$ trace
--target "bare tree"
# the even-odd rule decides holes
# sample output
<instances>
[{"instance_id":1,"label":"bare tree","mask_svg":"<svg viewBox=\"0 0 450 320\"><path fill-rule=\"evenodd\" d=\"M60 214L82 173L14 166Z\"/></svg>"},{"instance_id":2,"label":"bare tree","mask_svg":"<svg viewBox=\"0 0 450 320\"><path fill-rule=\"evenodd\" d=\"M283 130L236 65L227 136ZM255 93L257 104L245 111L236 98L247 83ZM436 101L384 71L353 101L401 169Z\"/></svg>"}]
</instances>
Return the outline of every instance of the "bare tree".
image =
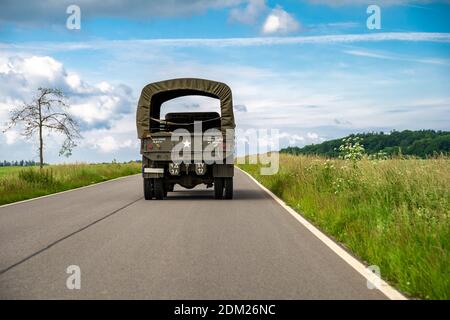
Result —
<instances>
[{"instance_id":1,"label":"bare tree","mask_svg":"<svg viewBox=\"0 0 450 320\"><path fill-rule=\"evenodd\" d=\"M65 140L62 145L59 153L60 155L71 156L73 147L76 147L76 139L81 138L78 124L68 111L68 106L64 94L60 89L48 88L38 88L38 93L31 103L27 103L19 107L15 107L11 112L9 125L5 131L20 123L24 125L22 135L29 139L33 137L38 133L39 141L39 152L40 168L42 168L44 163L44 130L61 134L65 136Z\"/></svg>"}]
</instances>

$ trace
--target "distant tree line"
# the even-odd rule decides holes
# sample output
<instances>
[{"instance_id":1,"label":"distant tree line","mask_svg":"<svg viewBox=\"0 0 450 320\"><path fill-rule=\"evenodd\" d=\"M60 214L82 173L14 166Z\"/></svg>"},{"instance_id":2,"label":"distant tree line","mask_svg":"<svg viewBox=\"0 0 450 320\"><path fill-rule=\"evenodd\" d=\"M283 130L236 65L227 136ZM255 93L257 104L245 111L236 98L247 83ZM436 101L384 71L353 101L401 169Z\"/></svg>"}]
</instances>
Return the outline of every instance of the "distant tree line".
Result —
<instances>
[{"instance_id":1,"label":"distant tree line","mask_svg":"<svg viewBox=\"0 0 450 320\"><path fill-rule=\"evenodd\" d=\"M290 147L279 150L282 153L312 155L320 155L328 157L339 157L339 148L343 143L343 139L350 137L358 137L362 139L361 143L364 147L367 154L375 154L382 152L389 156L404 155L415 156L423 158L430 156L442 154L450 155L450 132L446 131L422 130L417 131L406 130L402 131L393 131L389 133L379 132L364 133L360 134L353 134L343 138L322 142L324 143L310 145L303 147Z\"/></svg>"},{"instance_id":2,"label":"distant tree line","mask_svg":"<svg viewBox=\"0 0 450 320\"><path fill-rule=\"evenodd\" d=\"M33 160L26 160L14 161L10 161L2 160L4 161L0 161L0 167L19 166L34 166L38 164Z\"/></svg>"}]
</instances>

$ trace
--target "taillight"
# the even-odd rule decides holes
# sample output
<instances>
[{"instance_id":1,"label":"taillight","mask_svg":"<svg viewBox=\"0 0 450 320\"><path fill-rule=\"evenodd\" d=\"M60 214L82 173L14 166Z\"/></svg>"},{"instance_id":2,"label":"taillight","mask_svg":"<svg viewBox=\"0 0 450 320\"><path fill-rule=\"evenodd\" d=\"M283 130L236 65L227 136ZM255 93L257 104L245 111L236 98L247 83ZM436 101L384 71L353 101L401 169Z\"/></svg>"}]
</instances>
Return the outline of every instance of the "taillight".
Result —
<instances>
[{"instance_id":1,"label":"taillight","mask_svg":"<svg viewBox=\"0 0 450 320\"><path fill-rule=\"evenodd\" d=\"M147 141L147 146L146 144L147 150L147 151L151 151L153 149L153 145L151 141Z\"/></svg>"}]
</instances>

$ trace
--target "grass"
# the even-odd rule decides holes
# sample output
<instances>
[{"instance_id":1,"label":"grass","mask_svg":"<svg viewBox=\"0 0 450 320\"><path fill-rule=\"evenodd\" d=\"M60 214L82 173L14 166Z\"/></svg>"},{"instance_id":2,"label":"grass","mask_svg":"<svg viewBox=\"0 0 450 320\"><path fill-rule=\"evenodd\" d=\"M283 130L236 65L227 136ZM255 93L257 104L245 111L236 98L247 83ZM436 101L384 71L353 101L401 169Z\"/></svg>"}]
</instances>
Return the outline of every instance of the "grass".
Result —
<instances>
[{"instance_id":1,"label":"grass","mask_svg":"<svg viewBox=\"0 0 450 320\"><path fill-rule=\"evenodd\" d=\"M24 169L23 167L13 166L9 166L7 167L0 167L0 177L7 175L11 175L9 174L15 173L19 171Z\"/></svg>"},{"instance_id":2,"label":"grass","mask_svg":"<svg viewBox=\"0 0 450 320\"><path fill-rule=\"evenodd\" d=\"M426 299L450 299L450 159L443 157L425 160L413 159L393 159L378 161L372 161L365 158L354 165L350 161L340 160L327 160L323 158L310 156L294 156L281 154L280 159L280 169L277 174L270 176L260 176L259 165L239 165L305 217L325 232L335 238L369 265L376 265L380 267L382 277L409 296Z\"/></svg>"},{"instance_id":3,"label":"grass","mask_svg":"<svg viewBox=\"0 0 450 320\"><path fill-rule=\"evenodd\" d=\"M141 170L141 163L129 163L123 164L119 163L103 164L75 164L55 165L45 166L42 170L37 167L0 167L0 205L37 197L80 187L128 175L139 173Z\"/></svg>"}]
</instances>

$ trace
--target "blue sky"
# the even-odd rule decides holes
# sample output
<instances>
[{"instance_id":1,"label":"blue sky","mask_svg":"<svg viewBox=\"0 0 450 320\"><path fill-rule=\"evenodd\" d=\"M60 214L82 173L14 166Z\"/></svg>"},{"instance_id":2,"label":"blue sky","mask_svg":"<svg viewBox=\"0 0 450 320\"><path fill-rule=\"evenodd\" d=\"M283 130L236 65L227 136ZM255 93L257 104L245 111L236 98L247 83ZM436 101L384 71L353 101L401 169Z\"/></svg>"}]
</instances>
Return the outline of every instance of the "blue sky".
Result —
<instances>
[{"instance_id":1,"label":"blue sky","mask_svg":"<svg viewBox=\"0 0 450 320\"><path fill-rule=\"evenodd\" d=\"M47 162L128 160L139 158L134 120L136 104L141 89L146 83L176 77L204 77L228 83L233 90L237 121L240 129L254 128L279 129L281 134L280 146L310 144L356 132L379 130L428 129L448 130L450 121L450 96L448 88L450 77L450 1L418 1L396 0L374 1L354 0L332 1L324 0L292 1L237 0L213 1L130 1L114 0L107 3L83 0L77 2L81 10L81 30L66 29L66 8L71 2L38 1L33 3L5 0L0 12L0 125L6 121L12 106L28 101L39 85L59 86L68 93L72 111L81 124L83 139L70 159L58 157L59 137L49 136L46 148ZM36 159L36 143L20 137L20 128L0 134L0 160ZM165 106L167 111L218 108L218 103L212 99L189 97L172 101ZM368 4L378 4L381 9L381 30L369 30L366 26Z\"/></svg>"}]
</instances>

